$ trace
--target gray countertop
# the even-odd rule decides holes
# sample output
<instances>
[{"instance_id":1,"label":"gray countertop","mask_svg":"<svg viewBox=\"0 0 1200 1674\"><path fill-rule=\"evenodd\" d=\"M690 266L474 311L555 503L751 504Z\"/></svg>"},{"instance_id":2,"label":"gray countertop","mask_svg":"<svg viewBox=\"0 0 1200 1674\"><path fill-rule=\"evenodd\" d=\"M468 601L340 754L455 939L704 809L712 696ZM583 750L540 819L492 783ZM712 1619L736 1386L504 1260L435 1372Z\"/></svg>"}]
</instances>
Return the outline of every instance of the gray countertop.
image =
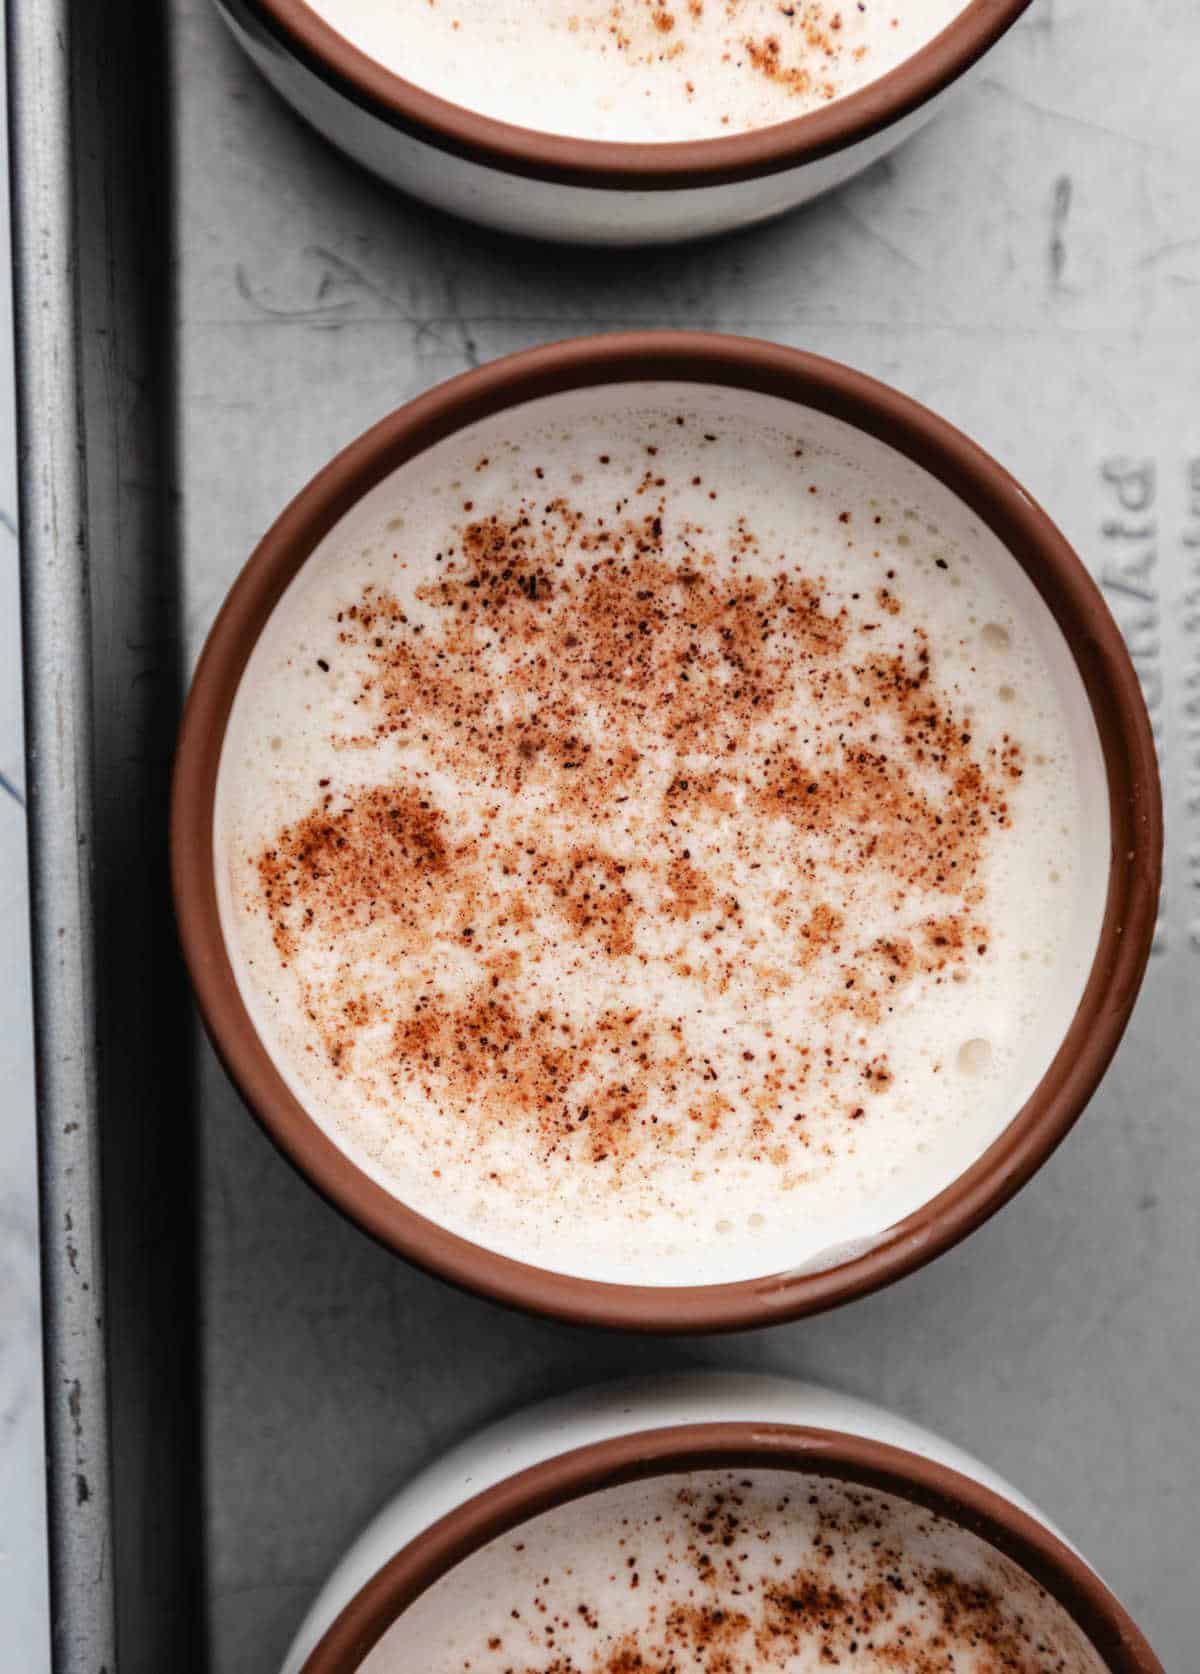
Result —
<instances>
[{"instance_id":1,"label":"gray countertop","mask_svg":"<svg viewBox=\"0 0 1200 1674\"><path fill-rule=\"evenodd\" d=\"M385 1491L470 1427L524 1399L592 1377L700 1361L803 1374L885 1402L974 1451L1035 1497L1113 1582L1172 1671L1193 1664L1200 1523L1198 1226L1200 1002L1200 128L1193 113L1200 9L1190 0L1039 0L935 126L842 192L777 225L703 247L650 254L545 253L444 222L378 188L297 124L240 59L205 0L174 0L173 80L178 126L180 513L186 621L192 658L240 562L287 498L346 440L409 396L474 362L553 337L632 326L687 325L758 333L844 359L928 402L994 452L1051 511L1103 583L1129 638L1160 731L1168 809L1167 891L1159 944L1131 1032L1086 1119L1018 1200L957 1251L891 1290L812 1323L686 1345L586 1334L501 1313L405 1268L341 1221L286 1169L245 1115L210 1054L201 1053L206 1488L212 1661L219 1674L270 1674L314 1587ZM15 1271L0 1311L0 1480L20 1487L1 1503L0 1640L36 1620L36 1419L25 1021L15 934L5 936L0 1068L15 1096L0 1151L0 1260ZM0 907L19 925L19 808L6 793L0 800ZM1143 509L1123 517L1118 492L1137 481ZM0 704L0 769L9 774L10 722ZM0 529L0 578L8 585L12 540Z\"/></svg>"}]
</instances>

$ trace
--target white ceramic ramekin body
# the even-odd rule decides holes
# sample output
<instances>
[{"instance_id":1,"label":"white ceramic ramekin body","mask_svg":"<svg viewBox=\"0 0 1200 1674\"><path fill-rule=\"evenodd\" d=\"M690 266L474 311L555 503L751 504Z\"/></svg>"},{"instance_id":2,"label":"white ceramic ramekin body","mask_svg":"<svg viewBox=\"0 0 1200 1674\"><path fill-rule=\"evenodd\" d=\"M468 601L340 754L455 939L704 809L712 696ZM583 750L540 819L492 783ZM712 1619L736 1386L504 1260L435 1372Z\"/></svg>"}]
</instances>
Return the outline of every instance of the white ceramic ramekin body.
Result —
<instances>
[{"instance_id":1,"label":"white ceramic ramekin body","mask_svg":"<svg viewBox=\"0 0 1200 1674\"><path fill-rule=\"evenodd\" d=\"M385 1505L349 1549L315 1599L288 1652L280 1674L299 1674L318 1640L351 1599L392 1556L448 1512L502 1480L573 1449L620 1436L687 1425L734 1421L795 1425L835 1431L900 1448L960 1474L1003 1497L1063 1539L1045 1515L993 1471L956 1446L888 1410L844 1393L782 1377L724 1372L697 1372L602 1384L527 1408L467 1439L422 1472Z\"/></svg>"},{"instance_id":2,"label":"white ceramic ramekin body","mask_svg":"<svg viewBox=\"0 0 1200 1674\"><path fill-rule=\"evenodd\" d=\"M629 246L659 244L709 236L769 220L840 185L904 142L934 116L963 79L906 114L857 140L793 166L722 182L649 188L577 184L515 172L430 144L360 101L309 66L284 38L262 26L243 0L217 0L236 39L275 90L320 133L378 177L437 208L503 232L568 243Z\"/></svg>"}]
</instances>

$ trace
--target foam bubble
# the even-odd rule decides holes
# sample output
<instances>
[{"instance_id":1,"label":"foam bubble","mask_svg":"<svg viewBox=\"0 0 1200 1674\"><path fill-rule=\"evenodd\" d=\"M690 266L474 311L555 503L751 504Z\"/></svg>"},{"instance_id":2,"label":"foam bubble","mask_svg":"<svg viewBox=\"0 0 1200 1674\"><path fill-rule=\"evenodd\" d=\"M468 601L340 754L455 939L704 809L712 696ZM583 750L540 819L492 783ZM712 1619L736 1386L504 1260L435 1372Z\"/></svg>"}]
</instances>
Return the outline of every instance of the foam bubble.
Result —
<instances>
[{"instance_id":1,"label":"foam bubble","mask_svg":"<svg viewBox=\"0 0 1200 1674\"><path fill-rule=\"evenodd\" d=\"M974 1076L986 1072L991 1066L993 1058L993 1050L990 1042L982 1038L973 1038L961 1044L957 1056L958 1067L965 1074Z\"/></svg>"}]
</instances>

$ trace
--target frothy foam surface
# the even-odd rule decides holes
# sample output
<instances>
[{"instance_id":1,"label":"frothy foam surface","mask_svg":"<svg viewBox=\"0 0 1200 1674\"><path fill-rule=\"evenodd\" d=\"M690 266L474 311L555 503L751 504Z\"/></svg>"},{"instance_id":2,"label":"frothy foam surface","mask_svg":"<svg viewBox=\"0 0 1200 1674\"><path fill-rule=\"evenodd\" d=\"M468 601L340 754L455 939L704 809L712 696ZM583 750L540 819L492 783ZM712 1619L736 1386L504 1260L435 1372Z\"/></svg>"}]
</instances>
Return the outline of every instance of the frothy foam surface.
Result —
<instances>
[{"instance_id":1,"label":"frothy foam surface","mask_svg":"<svg viewBox=\"0 0 1200 1674\"><path fill-rule=\"evenodd\" d=\"M633 385L553 397L486 421L410 461L363 500L323 541L278 604L247 665L225 737L214 822L222 924L240 987L261 1036L302 1104L360 1166L416 1210L478 1243L561 1272L640 1283L712 1283L823 1265L870 1242L957 1177L1001 1131L1041 1079L1078 1006L1102 921L1110 838L1102 755L1080 677L1048 610L1013 559L949 491L890 449L826 417L768 397L687 385Z\"/></svg>"},{"instance_id":2,"label":"frothy foam surface","mask_svg":"<svg viewBox=\"0 0 1200 1674\"><path fill-rule=\"evenodd\" d=\"M706 1669L737 1674L813 1674L840 1665L864 1674L1104 1674L1104 1664L1066 1614L1024 1571L968 1532L896 1497L831 1480L758 1469L678 1474L602 1491L541 1515L468 1558L404 1611L360 1667L367 1674L627 1674Z\"/></svg>"},{"instance_id":3,"label":"frothy foam surface","mask_svg":"<svg viewBox=\"0 0 1200 1674\"><path fill-rule=\"evenodd\" d=\"M965 8L962 0L772 0L527 0L310 0L331 26L387 69L448 100L499 120L552 133L615 141L674 141L723 135L786 121L860 88L899 65L943 30Z\"/></svg>"}]
</instances>

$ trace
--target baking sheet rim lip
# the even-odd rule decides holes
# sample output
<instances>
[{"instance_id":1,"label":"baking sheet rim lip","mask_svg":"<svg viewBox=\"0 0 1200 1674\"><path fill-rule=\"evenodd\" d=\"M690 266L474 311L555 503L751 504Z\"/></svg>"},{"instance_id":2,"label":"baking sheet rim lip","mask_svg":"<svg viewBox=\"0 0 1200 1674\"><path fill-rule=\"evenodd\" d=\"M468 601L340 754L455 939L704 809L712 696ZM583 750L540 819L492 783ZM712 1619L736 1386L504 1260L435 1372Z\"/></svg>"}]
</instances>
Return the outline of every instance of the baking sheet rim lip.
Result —
<instances>
[{"instance_id":1,"label":"baking sheet rim lip","mask_svg":"<svg viewBox=\"0 0 1200 1674\"><path fill-rule=\"evenodd\" d=\"M429 1272L506 1305L579 1324L680 1334L753 1328L814 1314L870 1292L923 1266L979 1226L1024 1184L1063 1140L1096 1089L1128 1022L1151 949L1161 877L1163 829L1161 793L1150 721L1125 644L1097 586L1051 520L1002 467L962 433L899 391L836 362L764 341L712 333L655 331L582 338L527 350L461 374L403 405L350 444L303 488L264 537L235 582L207 638L186 704L177 751L171 810L171 867L178 928L200 1010L214 1048L252 1113L284 1154L323 1196L379 1241ZM856 424L932 472L999 536L1044 597L1073 651L1098 726L1108 775L1112 842L1108 897L1097 949L1079 1009L1053 1061L1031 1098L976 1162L928 1203L889 1230L871 1249L830 1268L696 1287L616 1284L557 1273L491 1251L429 1221L366 1176L301 1107L268 1057L241 998L220 929L213 865L212 812L222 740L237 684L258 634L282 592L318 541L364 493L405 460L483 417L534 398L596 384L644 381L710 383L781 396Z\"/></svg>"}]
</instances>

